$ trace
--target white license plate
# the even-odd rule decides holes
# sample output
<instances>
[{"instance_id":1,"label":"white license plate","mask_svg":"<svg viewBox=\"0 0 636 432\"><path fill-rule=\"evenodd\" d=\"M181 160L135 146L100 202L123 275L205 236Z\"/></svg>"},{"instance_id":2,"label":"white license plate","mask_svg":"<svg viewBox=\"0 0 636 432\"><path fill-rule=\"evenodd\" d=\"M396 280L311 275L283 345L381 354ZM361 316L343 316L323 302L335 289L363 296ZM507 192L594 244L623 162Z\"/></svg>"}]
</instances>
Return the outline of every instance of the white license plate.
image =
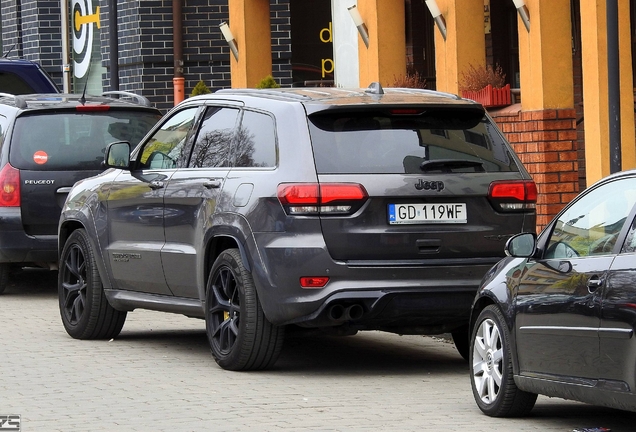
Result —
<instances>
[{"instance_id":1,"label":"white license plate","mask_svg":"<svg viewBox=\"0 0 636 432\"><path fill-rule=\"evenodd\" d=\"M434 204L388 204L389 224L414 224L437 223L467 223L466 203L436 203Z\"/></svg>"}]
</instances>

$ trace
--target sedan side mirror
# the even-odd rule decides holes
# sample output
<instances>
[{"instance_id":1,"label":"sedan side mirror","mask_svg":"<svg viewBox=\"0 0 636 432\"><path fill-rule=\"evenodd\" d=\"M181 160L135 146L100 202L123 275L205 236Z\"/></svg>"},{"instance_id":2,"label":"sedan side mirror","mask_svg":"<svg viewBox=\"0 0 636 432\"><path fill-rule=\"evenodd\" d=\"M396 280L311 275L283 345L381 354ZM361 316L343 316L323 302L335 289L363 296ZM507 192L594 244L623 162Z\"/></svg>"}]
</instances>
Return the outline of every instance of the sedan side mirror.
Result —
<instances>
[{"instance_id":1,"label":"sedan side mirror","mask_svg":"<svg viewBox=\"0 0 636 432\"><path fill-rule=\"evenodd\" d=\"M536 248L536 234L532 233L521 233L510 238L507 242L504 250L507 256L525 258L531 257L535 254Z\"/></svg>"},{"instance_id":2,"label":"sedan side mirror","mask_svg":"<svg viewBox=\"0 0 636 432\"><path fill-rule=\"evenodd\" d=\"M130 143L122 141L123 142L115 142L108 145L105 154L105 166L108 168L129 169L130 161Z\"/></svg>"}]
</instances>

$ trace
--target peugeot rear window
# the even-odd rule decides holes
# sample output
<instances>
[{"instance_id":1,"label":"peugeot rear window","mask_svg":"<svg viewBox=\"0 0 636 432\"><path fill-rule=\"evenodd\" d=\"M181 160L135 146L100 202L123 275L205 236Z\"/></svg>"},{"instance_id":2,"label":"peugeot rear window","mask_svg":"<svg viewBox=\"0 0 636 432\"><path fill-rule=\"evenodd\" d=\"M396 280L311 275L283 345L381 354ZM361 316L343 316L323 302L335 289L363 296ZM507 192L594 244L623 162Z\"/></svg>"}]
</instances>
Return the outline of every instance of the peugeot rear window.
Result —
<instances>
[{"instance_id":1,"label":"peugeot rear window","mask_svg":"<svg viewBox=\"0 0 636 432\"><path fill-rule=\"evenodd\" d=\"M317 169L319 174L349 174L388 173L403 174L519 171L518 166L510 148L496 128L481 112L477 118L474 112L446 111L433 114L422 113L413 115L410 110L396 110L386 112L351 112L331 111L316 113L310 117L310 131Z\"/></svg>"},{"instance_id":2,"label":"peugeot rear window","mask_svg":"<svg viewBox=\"0 0 636 432\"><path fill-rule=\"evenodd\" d=\"M128 141L134 146L141 140L161 116L155 113L137 110L117 110L112 108L106 111L80 113L76 111L61 111L42 114L21 116L16 121L11 143L10 160L13 166L20 169L37 170L101 170L105 148L109 143L119 141Z\"/></svg>"}]
</instances>

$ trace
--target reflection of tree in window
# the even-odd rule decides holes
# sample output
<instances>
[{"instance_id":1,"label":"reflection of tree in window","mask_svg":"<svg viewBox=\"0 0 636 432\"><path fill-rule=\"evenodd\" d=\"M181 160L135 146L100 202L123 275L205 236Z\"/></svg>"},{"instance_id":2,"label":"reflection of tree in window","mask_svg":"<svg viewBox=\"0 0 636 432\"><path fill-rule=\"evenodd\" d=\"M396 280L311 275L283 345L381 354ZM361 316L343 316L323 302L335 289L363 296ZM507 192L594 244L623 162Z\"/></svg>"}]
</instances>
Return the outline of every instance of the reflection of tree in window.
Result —
<instances>
[{"instance_id":1,"label":"reflection of tree in window","mask_svg":"<svg viewBox=\"0 0 636 432\"><path fill-rule=\"evenodd\" d=\"M198 168L203 167L222 167L228 165L230 146L233 134L233 129L222 129L218 130L213 130L198 135L196 147L191 158L190 167Z\"/></svg>"},{"instance_id":2,"label":"reflection of tree in window","mask_svg":"<svg viewBox=\"0 0 636 432\"><path fill-rule=\"evenodd\" d=\"M239 111L236 109L212 107L207 109L206 113L199 131L196 138L189 166L194 168L209 167L222 167L229 166L231 144L234 137L235 127Z\"/></svg>"}]
</instances>

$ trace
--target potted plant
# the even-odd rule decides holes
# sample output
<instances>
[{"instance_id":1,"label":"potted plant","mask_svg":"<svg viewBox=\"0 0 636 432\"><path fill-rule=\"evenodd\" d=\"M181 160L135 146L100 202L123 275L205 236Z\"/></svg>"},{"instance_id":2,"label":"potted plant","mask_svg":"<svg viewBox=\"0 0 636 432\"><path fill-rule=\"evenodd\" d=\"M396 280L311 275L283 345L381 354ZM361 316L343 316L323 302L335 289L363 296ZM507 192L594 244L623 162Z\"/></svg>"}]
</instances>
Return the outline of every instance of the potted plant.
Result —
<instances>
[{"instance_id":1,"label":"potted plant","mask_svg":"<svg viewBox=\"0 0 636 432\"><path fill-rule=\"evenodd\" d=\"M511 105L511 98L510 85L505 83L505 75L499 65L492 66L490 65L476 67L470 63L468 71L462 73L462 81L460 84L460 89L462 97L474 100L480 103L486 108Z\"/></svg>"}]
</instances>

